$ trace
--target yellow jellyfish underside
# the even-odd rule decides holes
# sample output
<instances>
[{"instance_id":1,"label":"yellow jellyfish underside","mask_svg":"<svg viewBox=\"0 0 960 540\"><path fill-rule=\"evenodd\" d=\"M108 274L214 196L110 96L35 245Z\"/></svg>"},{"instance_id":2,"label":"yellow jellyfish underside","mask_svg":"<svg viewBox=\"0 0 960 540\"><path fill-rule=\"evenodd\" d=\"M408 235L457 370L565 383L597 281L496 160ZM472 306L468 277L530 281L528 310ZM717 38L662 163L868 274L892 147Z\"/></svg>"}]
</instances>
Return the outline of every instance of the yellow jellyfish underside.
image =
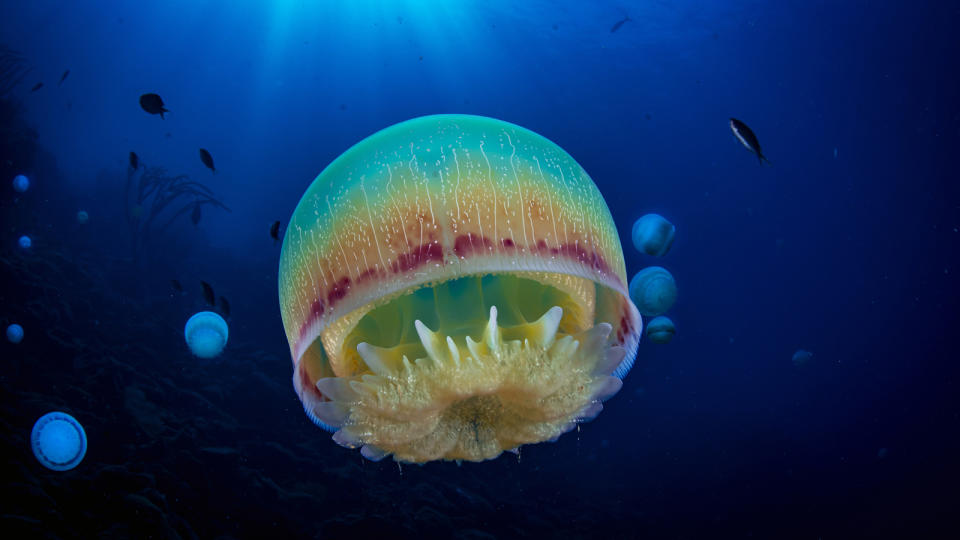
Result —
<instances>
[{"instance_id":1,"label":"yellow jellyfish underside","mask_svg":"<svg viewBox=\"0 0 960 540\"><path fill-rule=\"evenodd\" d=\"M311 184L294 212L284 238L279 275L280 307L294 365L294 386L310 419L334 433L334 440L375 460L391 454L397 461L486 460L525 444L551 440L601 412L601 402L616 393L633 362L641 329L640 315L628 296L622 248L608 208L591 178L567 153L546 138L518 126L490 118L462 115L438 115L418 118L389 127L361 141L332 162Z\"/></svg>"}]
</instances>

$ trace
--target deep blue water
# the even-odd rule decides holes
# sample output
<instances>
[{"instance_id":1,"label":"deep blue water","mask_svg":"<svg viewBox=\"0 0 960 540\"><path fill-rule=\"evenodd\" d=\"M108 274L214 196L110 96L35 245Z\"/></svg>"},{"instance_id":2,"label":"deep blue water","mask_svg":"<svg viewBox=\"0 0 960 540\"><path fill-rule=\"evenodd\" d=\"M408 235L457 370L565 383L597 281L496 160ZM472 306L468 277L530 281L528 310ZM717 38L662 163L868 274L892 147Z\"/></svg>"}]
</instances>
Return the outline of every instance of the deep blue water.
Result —
<instances>
[{"instance_id":1,"label":"deep blue water","mask_svg":"<svg viewBox=\"0 0 960 540\"><path fill-rule=\"evenodd\" d=\"M692 2L284 1L270 2L8 2L0 6L0 44L17 52L28 74L2 98L0 323L25 326L22 344L2 343L3 526L29 537L348 537L736 537L779 538L922 537L956 535L960 444L956 385L960 194L955 157L960 139L960 87L956 73L960 6L946 2ZM679 299L669 313L679 331L668 346L641 342L636 365L598 419L559 439L484 463L409 465L364 461L307 420L290 384L291 367L276 294L280 247L267 234L273 220L285 224L310 181L335 157L366 136L402 120L434 113L476 113L522 125L558 143L587 170L606 199L621 235L629 276L654 263L668 268L678 280ZM122 197L131 150L146 164L204 183L231 211L206 206L196 227L185 213L154 245L153 255L134 258ZM29 448L33 421L50 410L65 410L85 425L90 445L84 461L73 471L54 473L38 465ZM217 362L199 362L181 340L184 320L203 306L200 279L231 301L230 344ZM629 244L632 222L653 211L677 225L677 240L662 260L642 255ZM739 117L755 131L772 165L760 165L727 128L728 117ZM137 98L158 92L170 111L163 120L140 109ZM211 175L197 156L197 147L210 149L218 172ZM22 172L33 182L25 194L12 190L12 177ZM798 348L814 353L800 368L790 359ZM22 233L34 239L29 252L16 246ZM84 226L74 216L82 208L91 218Z\"/></svg>"}]
</instances>

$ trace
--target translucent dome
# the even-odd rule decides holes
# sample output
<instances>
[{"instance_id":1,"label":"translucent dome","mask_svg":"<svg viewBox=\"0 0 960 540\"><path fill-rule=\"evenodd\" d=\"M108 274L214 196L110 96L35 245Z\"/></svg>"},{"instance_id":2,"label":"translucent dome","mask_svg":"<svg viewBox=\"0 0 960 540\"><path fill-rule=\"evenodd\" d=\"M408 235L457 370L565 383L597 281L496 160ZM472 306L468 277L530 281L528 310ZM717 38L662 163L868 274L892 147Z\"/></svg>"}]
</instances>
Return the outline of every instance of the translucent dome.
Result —
<instances>
[{"instance_id":1,"label":"translucent dome","mask_svg":"<svg viewBox=\"0 0 960 540\"><path fill-rule=\"evenodd\" d=\"M184 332L186 342L192 353L201 358L214 358L222 352L228 340L228 327L226 322L217 312L203 311L195 314L187 321Z\"/></svg>"},{"instance_id":2,"label":"translucent dome","mask_svg":"<svg viewBox=\"0 0 960 540\"><path fill-rule=\"evenodd\" d=\"M663 314L672 307L677 297L677 287L673 276L664 268L657 266L653 266L644 269L637 273L630 282L628 293L642 315L654 317Z\"/></svg>"},{"instance_id":3,"label":"translucent dome","mask_svg":"<svg viewBox=\"0 0 960 540\"><path fill-rule=\"evenodd\" d=\"M673 243L676 229L674 225L658 214L652 213L643 216L636 221L632 228L632 241L637 250L643 253L654 256L663 256L668 253Z\"/></svg>"},{"instance_id":4,"label":"translucent dome","mask_svg":"<svg viewBox=\"0 0 960 540\"><path fill-rule=\"evenodd\" d=\"M74 468L81 462L85 455L87 447L87 439L84 429L76 419L67 413L59 412L50 412L36 421L31 434L31 445L36 459L43 465L49 469L57 471L66 471Z\"/></svg>"}]
</instances>

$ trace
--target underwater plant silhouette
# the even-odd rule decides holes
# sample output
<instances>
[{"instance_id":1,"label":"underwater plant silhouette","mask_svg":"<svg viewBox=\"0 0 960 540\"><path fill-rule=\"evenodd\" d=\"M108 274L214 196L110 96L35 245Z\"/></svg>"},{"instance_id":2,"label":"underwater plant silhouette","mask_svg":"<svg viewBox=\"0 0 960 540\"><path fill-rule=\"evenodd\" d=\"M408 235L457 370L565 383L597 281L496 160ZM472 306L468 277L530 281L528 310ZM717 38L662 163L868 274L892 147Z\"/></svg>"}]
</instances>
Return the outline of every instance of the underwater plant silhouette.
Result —
<instances>
[{"instance_id":1,"label":"underwater plant silhouette","mask_svg":"<svg viewBox=\"0 0 960 540\"><path fill-rule=\"evenodd\" d=\"M13 89L30 71L23 56L14 50L0 44L0 98L7 96Z\"/></svg>"},{"instance_id":2,"label":"underwater plant silhouette","mask_svg":"<svg viewBox=\"0 0 960 540\"><path fill-rule=\"evenodd\" d=\"M142 166L136 169L128 166L124 198L125 214L131 233L131 249L134 262L138 262L143 251L157 234L165 231L180 217L191 211L195 226L199 220L198 216L203 205L215 206L230 212L231 210L213 195L212 190L200 183L189 179L188 175L170 176L164 167L156 166L150 167ZM139 179L135 181L138 171Z\"/></svg>"}]
</instances>

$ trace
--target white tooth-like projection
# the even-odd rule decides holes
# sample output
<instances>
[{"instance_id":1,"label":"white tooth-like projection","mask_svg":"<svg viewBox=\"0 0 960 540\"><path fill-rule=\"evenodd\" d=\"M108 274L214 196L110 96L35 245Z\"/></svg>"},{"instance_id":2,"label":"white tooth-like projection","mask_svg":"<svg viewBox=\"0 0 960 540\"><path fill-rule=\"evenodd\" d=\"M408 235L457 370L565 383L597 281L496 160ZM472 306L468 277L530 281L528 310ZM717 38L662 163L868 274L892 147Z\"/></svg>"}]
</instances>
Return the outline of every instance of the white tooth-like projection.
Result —
<instances>
[{"instance_id":1,"label":"white tooth-like projection","mask_svg":"<svg viewBox=\"0 0 960 540\"><path fill-rule=\"evenodd\" d=\"M596 365L604 359L604 353L606 349L605 343L613 327L606 323L601 323L593 327L574 336L580 343L576 356L576 361L578 368L587 370L592 372L596 369Z\"/></svg>"},{"instance_id":2,"label":"white tooth-like projection","mask_svg":"<svg viewBox=\"0 0 960 540\"><path fill-rule=\"evenodd\" d=\"M363 342L357 345L357 352L370 369L373 372L379 375L388 376L394 375L394 370L388 365L388 361L380 351L389 351L389 349L382 349Z\"/></svg>"},{"instance_id":3,"label":"white tooth-like projection","mask_svg":"<svg viewBox=\"0 0 960 540\"><path fill-rule=\"evenodd\" d=\"M585 422L589 422L596 418L604 407L600 401L594 401L579 411L576 416L576 420L581 423Z\"/></svg>"},{"instance_id":4,"label":"white tooth-like projection","mask_svg":"<svg viewBox=\"0 0 960 540\"><path fill-rule=\"evenodd\" d=\"M363 445L363 441L359 438L349 426L347 426L335 432L332 438L337 444L347 448L356 448L359 446Z\"/></svg>"},{"instance_id":5,"label":"white tooth-like projection","mask_svg":"<svg viewBox=\"0 0 960 540\"><path fill-rule=\"evenodd\" d=\"M439 335L433 332L423 324L420 320L416 320L414 324L420 340L429 358L433 360L438 366L443 364L446 355L443 351L442 341Z\"/></svg>"},{"instance_id":6,"label":"white tooth-like projection","mask_svg":"<svg viewBox=\"0 0 960 540\"><path fill-rule=\"evenodd\" d=\"M571 357L579 346L579 342L569 335L563 337L560 339L555 341L548 353L553 357Z\"/></svg>"},{"instance_id":7,"label":"white tooth-like projection","mask_svg":"<svg viewBox=\"0 0 960 540\"><path fill-rule=\"evenodd\" d=\"M554 306L547 311L534 325L535 329L530 339L540 347L546 348L550 347L553 343L563 315L562 307Z\"/></svg>"},{"instance_id":8,"label":"white tooth-like projection","mask_svg":"<svg viewBox=\"0 0 960 540\"><path fill-rule=\"evenodd\" d=\"M610 375L619 366L626 354L625 349L618 346L608 348L603 358L597 363L593 373L596 375Z\"/></svg>"},{"instance_id":9,"label":"white tooth-like projection","mask_svg":"<svg viewBox=\"0 0 960 540\"><path fill-rule=\"evenodd\" d=\"M360 396L350 385L352 381L346 378L329 377L318 380L316 384L318 390L325 396L331 400L348 404L353 403L359 400Z\"/></svg>"},{"instance_id":10,"label":"white tooth-like projection","mask_svg":"<svg viewBox=\"0 0 960 540\"><path fill-rule=\"evenodd\" d=\"M613 376L604 376L597 379L592 386L593 392L592 396L594 400L605 401L617 393L622 387L622 380Z\"/></svg>"},{"instance_id":11,"label":"white tooth-like projection","mask_svg":"<svg viewBox=\"0 0 960 540\"><path fill-rule=\"evenodd\" d=\"M349 410L346 405L334 401L318 402L313 409L314 415L327 425L334 427L342 426L349 417Z\"/></svg>"},{"instance_id":12,"label":"white tooth-like projection","mask_svg":"<svg viewBox=\"0 0 960 540\"><path fill-rule=\"evenodd\" d=\"M390 453L369 444L366 444L361 447L361 454L366 458L372 461L376 462L381 460Z\"/></svg>"},{"instance_id":13,"label":"white tooth-like projection","mask_svg":"<svg viewBox=\"0 0 960 540\"><path fill-rule=\"evenodd\" d=\"M489 319L483 335L483 342L494 355L498 351L501 340L499 327L497 323L497 310L496 306L491 306Z\"/></svg>"},{"instance_id":14,"label":"white tooth-like projection","mask_svg":"<svg viewBox=\"0 0 960 540\"><path fill-rule=\"evenodd\" d=\"M601 323L597 325L577 336L583 345L583 348L587 350L595 350L600 347L602 343L604 343L612 330L612 326L607 323Z\"/></svg>"},{"instance_id":15,"label":"white tooth-like projection","mask_svg":"<svg viewBox=\"0 0 960 540\"><path fill-rule=\"evenodd\" d=\"M349 387L364 399L375 398L378 392L377 387L366 382L353 380L349 382Z\"/></svg>"},{"instance_id":16,"label":"white tooth-like projection","mask_svg":"<svg viewBox=\"0 0 960 540\"><path fill-rule=\"evenodd\" d=\"M476 342L468 335L465 338L466 344L471 356L474 361L479 361L483 353L480 351L481 344Z\"/></svg>"},{"instance_id":17,"label":"white tooth-like projection","mask_svg":"<svg viewBox=\"0 0 960 540\"><path fill-rule=\"evenodd\" d=\"M458 348L451 337L447 335L446 341L448 348L450 356L456 366L459 367L460 365L460 353Z\"/></svg>"}]
</instances>

